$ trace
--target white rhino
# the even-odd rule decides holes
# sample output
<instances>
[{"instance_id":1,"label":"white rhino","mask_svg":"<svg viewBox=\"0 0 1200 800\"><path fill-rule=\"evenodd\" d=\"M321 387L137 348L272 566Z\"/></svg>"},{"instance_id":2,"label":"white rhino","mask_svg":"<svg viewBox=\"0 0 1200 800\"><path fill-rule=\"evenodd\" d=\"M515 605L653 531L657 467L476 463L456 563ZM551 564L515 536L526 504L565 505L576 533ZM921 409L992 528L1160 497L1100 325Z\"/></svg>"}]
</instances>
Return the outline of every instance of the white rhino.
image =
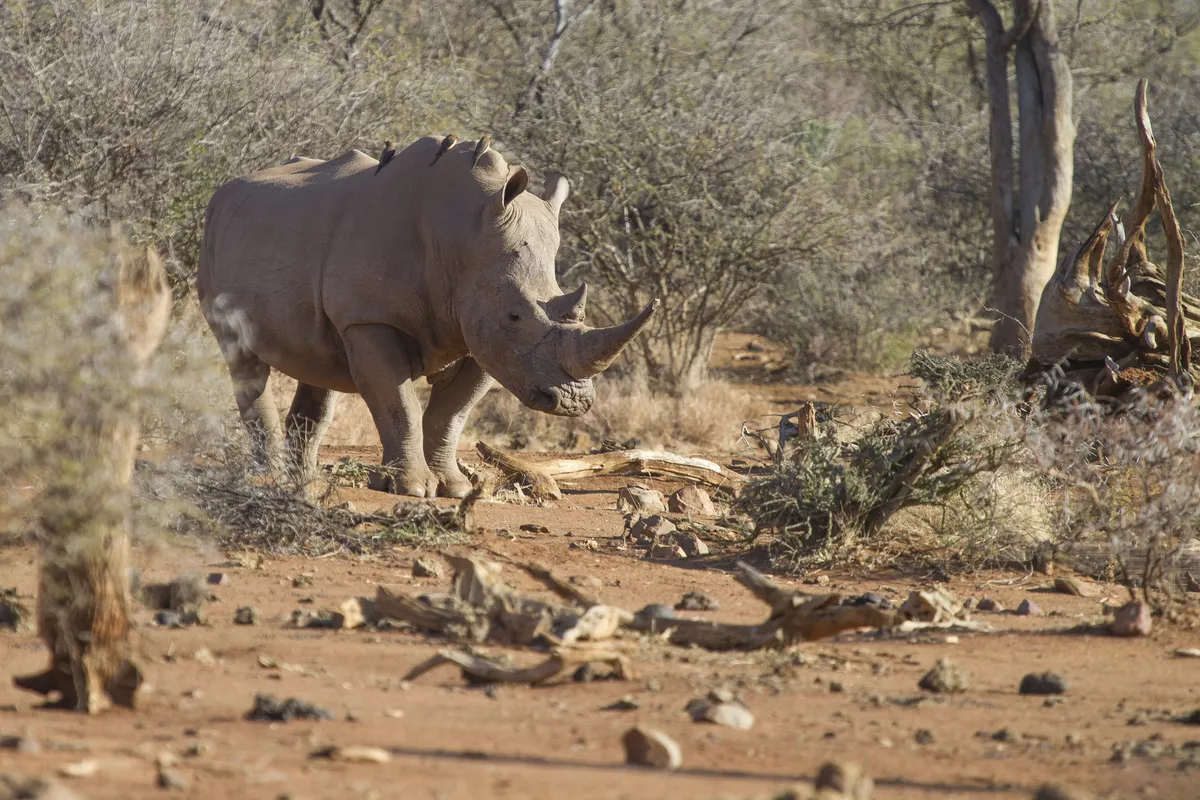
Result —
<instances>
[{"instance_id":1,"label":"white rhino","mask_svg":"<svg viewBox=\"0 0 1200 800\"><path fill-rule=\"evenodd\" d=\"M595 329L583 324L587 285L565 295L556 282L554 264L559 242L558 213L569 192L565 178L551 175L540 198L526 191L528 173L489 148L473 168L473 146L458 145L433 162L442 138L426 137L407 147L375 175L378 161L356 150L330 161L302 158L223 184L209 202L197 284L202 308L228 363L241 416L250 430L258 457L277 464L283 445L278 416L266 390L272 368L300 382L285 423L288 449L307 471L315 470L319 441L332 419L336 393L360 393L371 411L383 445L383 470L372 476L372 488L419 496L464 496L471 488L456 464L456 445L470 410L491 385L492 376L530 408L564 417L585 414L595 400L591 377L604 370L652 317L657 300L624 325ZM433 387L423 414L412 382L425 375Z\"/></svg>"}]
</instances>

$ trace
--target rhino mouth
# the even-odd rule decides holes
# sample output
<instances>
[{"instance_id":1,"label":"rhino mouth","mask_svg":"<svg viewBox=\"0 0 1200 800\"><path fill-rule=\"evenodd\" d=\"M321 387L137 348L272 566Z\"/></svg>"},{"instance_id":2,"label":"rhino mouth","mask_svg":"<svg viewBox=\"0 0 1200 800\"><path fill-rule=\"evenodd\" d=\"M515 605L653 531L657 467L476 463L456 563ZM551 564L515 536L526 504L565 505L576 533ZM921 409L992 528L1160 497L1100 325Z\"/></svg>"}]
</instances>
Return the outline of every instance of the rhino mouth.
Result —
<instances>
[{"instance_id":1,"label":"rhino mouth","mask_svg":"<svg viewBox=\"0 0 1200 800\"><path fill-rule=\"evenodd\" d=\"M591 379L569 381L562 384L545 388L533 388L523 400L525 405L535 410L557 416L576 417L587 413L593 405L595 398L595 392Z\"/></svg>"}]
</instances>

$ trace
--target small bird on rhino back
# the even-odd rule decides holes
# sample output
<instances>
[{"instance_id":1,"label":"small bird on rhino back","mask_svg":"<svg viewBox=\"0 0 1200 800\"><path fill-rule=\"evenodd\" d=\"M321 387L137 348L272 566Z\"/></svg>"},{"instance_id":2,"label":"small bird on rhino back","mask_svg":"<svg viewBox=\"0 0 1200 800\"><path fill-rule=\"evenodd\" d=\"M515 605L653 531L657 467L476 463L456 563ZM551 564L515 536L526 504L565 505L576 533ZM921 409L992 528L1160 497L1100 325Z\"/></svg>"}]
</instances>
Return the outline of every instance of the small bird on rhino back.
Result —
<instances>
[{"instance_id":1,"label":"small bird on rhino back","mask_svg":"<svg viewBox=\"0 0 1200 800\"><path fill-rule=\"evenodd\" d=\"M396 151L391 140L387 140L384 144L384 148L379 159L379 163L374 174L378 174L380 170L390 162L394 158Z\"/></svg>"},{"instance_id":2,"label":"small bird on rhino back","mask_svg":"<svg viewBox=\"0 0 1200 800\"><path fill-rule=\"evenodd\" d=\"M491 135L484 134L478 141L476 145L474 159L472 165L473 170L478 164L483 155L489 150L491 142Z\"/></svg>"},{"instance_id":3,"label":"small bird on rhino back","mask_svg":"<svg viewBox=\"0 0 1200 800\"><path fill-rule=\"evenodd\" d=\"M443 140L434 158L430 163L430 166L435 165L440 158L447 152L453 148L459 141L459 137L454 134L448 134Z\"/></svg>"}]
</instances>

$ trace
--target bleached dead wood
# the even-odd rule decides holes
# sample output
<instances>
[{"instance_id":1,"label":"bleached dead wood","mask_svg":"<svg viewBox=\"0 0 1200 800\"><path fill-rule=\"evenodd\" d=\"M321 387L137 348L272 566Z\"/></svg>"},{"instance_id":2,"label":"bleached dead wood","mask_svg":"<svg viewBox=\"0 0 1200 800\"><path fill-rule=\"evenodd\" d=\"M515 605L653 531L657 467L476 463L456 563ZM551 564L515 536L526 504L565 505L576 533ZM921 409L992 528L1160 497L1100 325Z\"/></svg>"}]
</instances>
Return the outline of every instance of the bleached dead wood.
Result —
<instances>
[{"instance_id":1,"label":"bleached dead wood","mask_svg":"<svg viewBox=\"0 0 1200 800\"><path fill-rule=\"evenodd\" d=\"M497 450L480 441L476 447L486 462L499 468L510 479L531 487L534 496L557 498L562 497L556 481L568 481L603 475L638 475L683 479L718 488L735 489L746 480L743 476L706 459L680 456L666 451L630 450L577 456L534 460Z\"/></svg>"},{"instance_id":2,"label":"bleached dead wood","mask_svg":"<svg viewBox=\"0 0 1200 800\"><path fill-rule=\"evenodd\" d=\"M1043 293L1033 340L1033 370L1059 365L1100 394L1113 394L1131 386L1132 375L1145 382L1144 375L1167 374L1190 383L1190 356L1193 345L1200 339L1200 301L1183 293L1184 248L1162 168L1155 158L1156 144L1147 108L1147 81L1140 81L1135 97L1134 114L1142 150L1142 177L1139 193L1123 222L1117 220L1115 202L1087 240L1061 261ZM1161 216L1167 245L1167 270L1147 261L1145 227L1156 207ZM1103 262L1109 239L1115 233L1115 252L1110 260ZM1115 374L1105 358L1118 365Z\"/></svg>"}]
</instances>

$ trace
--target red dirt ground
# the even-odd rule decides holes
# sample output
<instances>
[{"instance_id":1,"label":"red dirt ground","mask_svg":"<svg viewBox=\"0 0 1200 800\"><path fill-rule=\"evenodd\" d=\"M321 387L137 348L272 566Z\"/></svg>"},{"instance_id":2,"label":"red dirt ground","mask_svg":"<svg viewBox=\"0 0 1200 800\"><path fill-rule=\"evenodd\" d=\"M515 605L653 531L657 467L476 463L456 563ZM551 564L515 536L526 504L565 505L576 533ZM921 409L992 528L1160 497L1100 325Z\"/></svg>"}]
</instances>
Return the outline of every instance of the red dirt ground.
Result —
<instances>
[{"instance_id":1,"label":"red dirt ground","mask_svg":"<svg viewBox=\"0 0 1200 800\"><path fill-rule=\"evenodd\" d=\"M1200 728L1167 719L1200 706L1200 660L1174 657L1175 648L1200 646L1196 633L1161 625L1149 639L1129 640L1064 632L1100 615L1100 600L1043 592L1044 575L989 574L951 581L960 597L993 597L1009 608L1034 598L1049 614L1039 618L977 613L994 633L927 633L886 638L858 634L802 645L787 653L712 653L625 640L637 677L629 682L558 683L537 688L505 685L491 692L467 687L455 669L442 668L403 686L399 676L437 651L439 643L408 632L296 630L286 623L292 609L332 607L385 583L415 592L444 590L446 582L411 578L412 549L376 558L269 559L260 570L230 566L224 555L203 544L174 541L134 553L145 580L164 580L186 570L227 572L231 583L211 588L219 600L206 606L211 626L172 630L151 626L151 611L139 610L140 644L150 685L138 712L113 711L97 718L37 709L35 699L0 681L0 735L30 736L41 744L38 754L0 749L0 773L53 774L65 765L93 759L94 776L62 779L84 797L129 799L167 794L209 798L763 798L811 777L826 759L855 759L877 780L877 798L1028 798L1043 780L1066 780L1117 797L1200 798L1199 770L1179 768L1182 755L1111 760L1114 744L1148 740L1180 746L1200 739ZM552 508L480 503L477 532L458 552L489 550L542 562L563 575L595 576L603 585L593 591L605 601L634 610L649 602L676 602L685 591L703 589L721 602L720 610L695 616L732 621L761 621L765 609L734 581L722 559L701 565L649 563L615 547L623 528L614 493L626 480L607 477L576 488ZM619 738L634 722L658 727L681 743L684 768L672 774L625 767ZM737 689L758 720L749 732L694 723L681 711L688 700L720 685ZM243 720L257 692L299 697L335 711L336 721L274 724ZM921 579L893 572L831 575L830 589L852 594L873 590L901 600ZM40 671L48 656L32 634L0 632L0 674ZM963 695L919 698L918 679L940 657L949 657L969 672L972 689ZM24 546L0 549L0 583L31 597L35 587L35 552ZM1043 670L1061 671L1072 683L1066 698L1057 704L1016 693L1023 674ZM379 746L393 754L388 764L345 764L309 756L329 744ZM175 754L191 788L169 792L156 787L154 759L163 752ZM391 505L393 498L360 489L345 492L360 509ZM255 605L264 615L258 627L235 626L231 616L240 605ZM641 706L634 711L605 711L601 708L628 694ZM264 669L260 655L298 666L300 671ZM517 587L538 592L529 580L507 568L503 574ZM312 588L293 589L291 577L312 573ZM601 545L598 553L570 546L591 537ZM932 744L917 744L913 733L922 727L933 734ZM549 533L521 533L523 522L546 526ZM204 647L216 658L210 665L193 658ZM1109 585L1106 596L1120 601L1121 590ZM535 661L535 654L516 652L517 661Z\"/></svg>"}]
</instances>

